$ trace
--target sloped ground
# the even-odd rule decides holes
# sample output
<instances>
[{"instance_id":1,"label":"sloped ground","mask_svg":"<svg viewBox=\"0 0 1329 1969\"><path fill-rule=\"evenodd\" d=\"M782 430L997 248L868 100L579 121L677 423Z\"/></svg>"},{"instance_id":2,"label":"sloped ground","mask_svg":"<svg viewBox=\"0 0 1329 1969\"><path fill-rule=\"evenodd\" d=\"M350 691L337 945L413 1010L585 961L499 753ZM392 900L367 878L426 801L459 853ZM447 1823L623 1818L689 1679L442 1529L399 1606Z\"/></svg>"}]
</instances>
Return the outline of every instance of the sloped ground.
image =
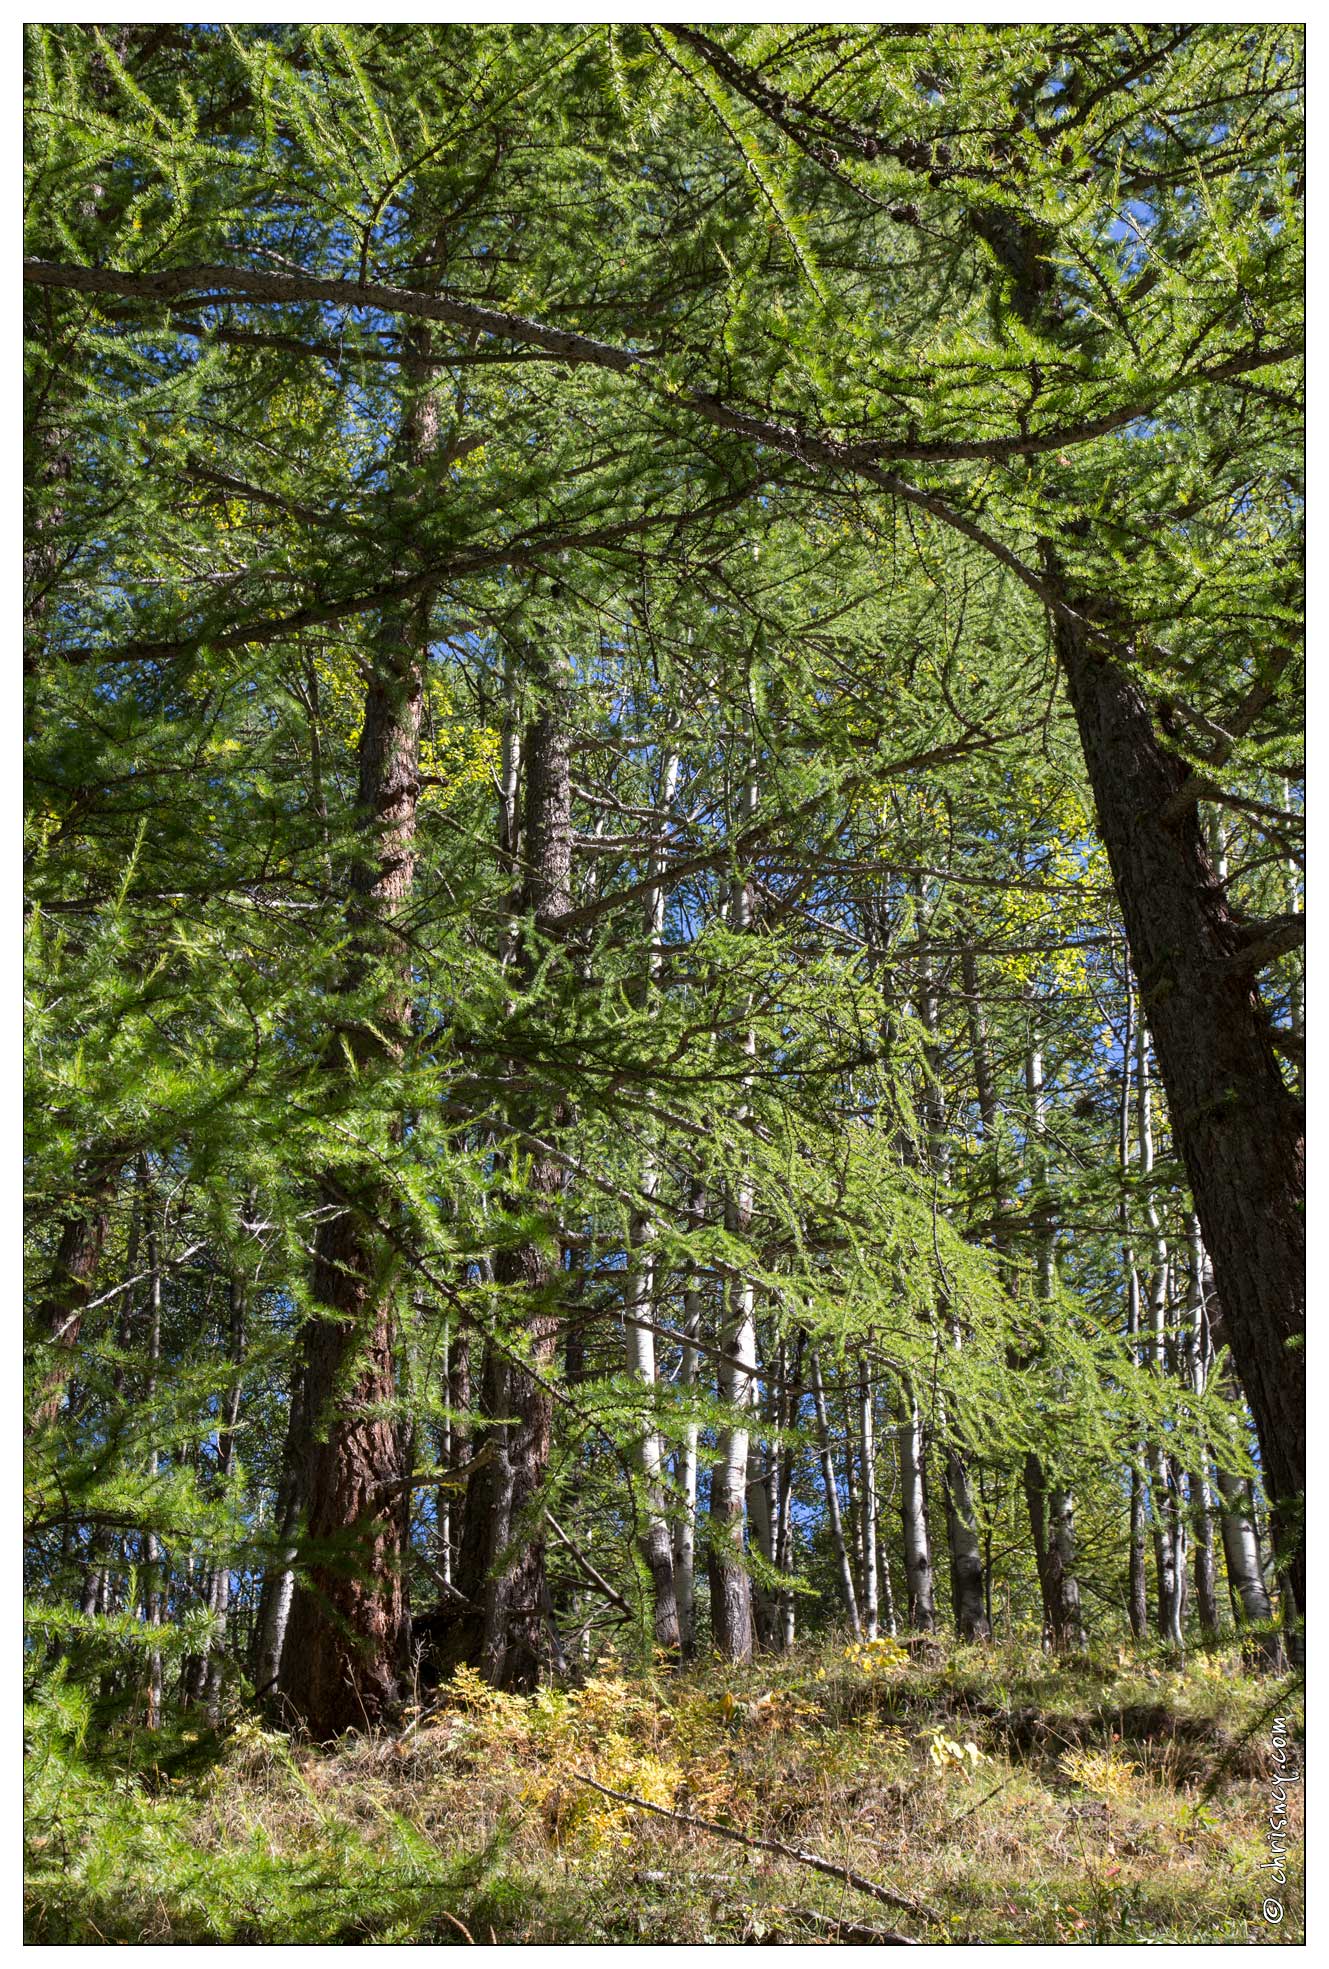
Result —
<instances>
[{"instance_id":1,"label":"sloped ground","mask_svg":"<svg viewBox=\"0 0 1329 1969\"><path fill-rule=\"evenodd\" d=\"M737 1672L710 1666L674 1676L607 1663L580 1689L501 1698L464 1670L401 1735L351 1739L327 1754L242 1720L223 1740L124 1741L118 1766L91 1758L76 1697L56 1689L29 1716L26 1936L31 1942L860 1942L891 1938L999 1942L1302 1941L1301 1785L1289 1785L1284 1885L1269 1870L1274 1777L1300 1768L1300 1696L1291 1683L1247 1678L1234 1651L1197 1657L1180 1670L1111 1656L1057 1663L1030 1649L907 1653L884 1642L864 1649L825 1645ZM893 1905L787 1857L607 1798L580 1777L674 1812L815 1853L913 1904ZM1287 1763L1277 1765L1278 1718L1287 1719Z\"/></svg>"}]
</instances>

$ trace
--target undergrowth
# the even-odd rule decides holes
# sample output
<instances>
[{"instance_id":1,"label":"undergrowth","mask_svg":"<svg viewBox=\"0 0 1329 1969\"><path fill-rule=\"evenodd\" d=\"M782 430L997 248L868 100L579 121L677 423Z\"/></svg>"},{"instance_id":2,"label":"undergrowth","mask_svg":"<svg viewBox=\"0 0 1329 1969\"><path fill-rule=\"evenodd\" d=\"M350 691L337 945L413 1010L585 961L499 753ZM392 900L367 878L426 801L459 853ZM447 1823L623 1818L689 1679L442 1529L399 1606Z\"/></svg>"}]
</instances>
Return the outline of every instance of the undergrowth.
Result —
<instances>
[{"instance_id":1,"label":"undergrowth","mask_svg":"<svg viewBox=\"0 0 1329 1969\"><path fill-rule=\"evenodd\" d=\"M1292 1686L1246 1676L1235 1652L1197 1656L1183 1670L1112 1655L1059 1660L1016 1650L906 1649L888 1643L807 1650L737 1670L710 1665L678 1674L605 1660L581 1687L500 1696L464 1669L400 1733L349 1738L322 1751L241 1715L219 1736L195 1728L94 1739L88 1695L55 1675L27 1709L26 1938L35 1943L739 1942L856 1941L893 1931L936 1942L1301 1941L1300 1796L1293 1786L1286 1887L1272 1886L1268 1869L1273 1716L1301 1716ZM918 1902L926 1914L889 1908L794 1861L605 1797L581 1778L675 1812L816 1853ZM1284 1915L1271 1924L1261 1910L1276 1895Z\"/></svg>"}]
</instances>

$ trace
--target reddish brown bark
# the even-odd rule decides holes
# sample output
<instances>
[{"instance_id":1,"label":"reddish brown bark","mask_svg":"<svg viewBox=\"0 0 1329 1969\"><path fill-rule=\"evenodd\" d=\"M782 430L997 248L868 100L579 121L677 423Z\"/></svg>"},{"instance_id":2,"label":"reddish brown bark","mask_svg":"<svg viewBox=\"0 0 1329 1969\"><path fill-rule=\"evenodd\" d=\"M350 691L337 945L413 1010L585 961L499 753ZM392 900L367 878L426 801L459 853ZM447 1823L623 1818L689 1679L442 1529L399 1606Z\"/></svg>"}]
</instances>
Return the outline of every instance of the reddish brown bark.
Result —
<instances>
[{"instance_id":1,"label":"reddish brown bark","mask_svg":"<svg viewBox=\"0 0 1329 1969\"><path fill-rule=\"evenodd\" d=\"M394 1415L395 1254L378 1227L383 1214L376 1164L359 1179L327 1186L320 1201L339 1212L320 1226L315 1255L312 1296L324 1312L307 1323L303 1341L304 1435L298 1460L307 1512L306 1567L292 1606L280 1678L283 1695L316 1737L379 1723L395 1706L408 1643L402 1565L408 1520L405 1449ZM347 999L376 998L369 1021L349 1011L328 1054L329 1072L346 1073L344 1042L357 1071L401 1057L410 1027L410 959L394 927L413 886L425 619L415 612L383 626L360 739L358 804L362 849L352 874L347 916L354 936L343 985ZM437 410L425 399L415 405L403 425L402 450L410 463L428 454L437 438Z\"/></svg>"},{"instance_id":2,"label":"reddish brown bark","mask_svg":"<svg viewBox=\"0 0 1329 1969\"><path fill-rule=\"evenodd\" d=\"M51 1280L37 1311L37 1326L41 1339L55 1350L42 1376L37 1399L27 1424L30 1433L48 1426L56 1418L80 1340L84 1308L91 1295L106 1238L112 1178L103 1178L96 1184L84 1211L69 1214L62 1223Z\"/></svg>"}]
</instances>

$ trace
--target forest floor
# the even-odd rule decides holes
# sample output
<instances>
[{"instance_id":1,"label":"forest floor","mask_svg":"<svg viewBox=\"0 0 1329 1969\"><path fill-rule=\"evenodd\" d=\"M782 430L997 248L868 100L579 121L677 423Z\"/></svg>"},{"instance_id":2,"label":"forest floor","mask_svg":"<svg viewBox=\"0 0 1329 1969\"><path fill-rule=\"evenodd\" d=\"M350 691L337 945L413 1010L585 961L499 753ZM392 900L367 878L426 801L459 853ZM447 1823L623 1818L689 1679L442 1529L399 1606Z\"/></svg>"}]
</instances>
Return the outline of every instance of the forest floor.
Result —
<instances>
[{"instance_id":1,"label":"forest floor","mask_svg":"<svg viewBox=\"0 0 1329 1969\"><path fill-rule=\"evenodd\" d=\"M192 1729L92 1746L86 1707L57 1681L28 1713L27 1940L37 1943L858 1943L903 1937L924 1942L1298 1942L1304 1939L1300 1783L1289 1783L1282 1885L1269 1869L1275 1779L1300 1772L1301 1705L1292 1682L1247 1676L1234 1649L1193 1656L1182 1669L1110 1653L1059 1661L1025 1648L821 1644L737 1670L703 1666L677 1675L604 1661L582 1688L499 1697L464 1670L398 1734L365 1735L323 1752L241 1717L218 1739ZM790 1857L608 1798L582 1779L755 1839L777 1841L857 1874L880 1895Z\"/></svg>"}]
</instances>

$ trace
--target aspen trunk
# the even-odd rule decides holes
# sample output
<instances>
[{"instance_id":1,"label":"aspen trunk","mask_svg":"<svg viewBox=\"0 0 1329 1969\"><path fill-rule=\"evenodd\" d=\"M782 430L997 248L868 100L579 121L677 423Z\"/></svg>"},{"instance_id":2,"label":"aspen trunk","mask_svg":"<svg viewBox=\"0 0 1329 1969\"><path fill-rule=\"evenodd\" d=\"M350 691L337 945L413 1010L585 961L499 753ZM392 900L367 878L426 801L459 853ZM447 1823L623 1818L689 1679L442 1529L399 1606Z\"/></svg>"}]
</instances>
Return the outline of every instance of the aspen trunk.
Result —
<instances>
[{"instance_id":1,"label":"aspen trunk","mask_svg":"<svg viewBox=\"0 0 1329 1969\"><path fill-rule=\"evenodd\" d=\"M1171 1256L1149 1185L1155 1163L1147 1033L1142 1018L1136 1026L1135 1051L1139 1165L1144 1191L1146 1217L1153 1243L1154 1270L1149 1299L1149 1358L1153 1374L1161 1380L1168 1370L1166 1328ZM1182 1574L1178 1566L1179 1502L1163 1448L1155 1442L1148 1449L1152 1496L1152 1515L1157 1581L1157 1626L1160 1637L1176 1648L1182 1647Z\"/></svg>"},{"instance_id":2,"label":"aspen trunk","mask_svg":"<svg viewBox=\"0 0 1329 1969\"><path fill-rule=\"evenodd\" d=\"M281 1684L281 1668L295 1584L294 1564L298 1555L298 1528L303 1509L301 1444L304 1436L304 1369L297 1368L290 1391L288 1421L281 1476L273 1507L275 1565L267 1570L260 1602L254 1674L256 1696L273 1701Z\"/></svg>"},{"instance_id":3,"label":"aspen trunk","mask_svg":"<svg viewBox=\"0 0 1329 1969\"><path fill-rule=\"evenodd\" d=\"M1189 1490L1195 1542L1194 1574L1197 1609L1202 1632L1207 1639L1215 1639L1219 1632L1213 1525L1213 1499L1207 1470L1202 1464L1189 1472ZM1198 1218L1192 1214L1188 1220L1191 1285L1191 1322L1188 1352L1191 1384L1198 1398L1205 1393L1211 1362L1211 1343L1207 1310L1206 1264Z\"/></svg>"},{"instance_id":4,"label":"aspen trunk","mask_svg":"<svg viewBox=\"0 0 1329 1969\"><path fill-rule=\"evenodd\" d=\"M875 1421L872 1389L867 1362L865 1358L859 1366L859 1423L860 1465L862 1473L861 1536L863 1624L868 1640L878 1638L879 1622Z\"/></svg>"},{"instance_id":5,"label":"aspen trunk","mask_svg":"<svg viewBox=\"0 0 1329 1969\"><path fill-rule=\"evenodd\" d=\"M809 1375L813 1394L819 1453L829 1528L839 1571L843 1597L855 1639L861 1639L863 1634L849 1553L844 1534L831 1446L827 1409L819 1357L816 1349L809 1349Z\"/></svg>"},{"instance_id":6,"label":"aspen trunk","mask_svg":"<svg viewBox=\"0 0 1329 1969\"><path fill-rule=\"evenodd\" d=\"M745 1507L750 1434L743 1416L753 1401L756 1365L755 1291L749 1280L728 1280L725 1289L726 1315L722 1329L719 1395L735 1418L722 1426L711 1481L711 1534L708 1558L713 1637L718 1652L727 1660L746 1663L751 1657L753 1644L751 1579L743 1563ZM731 1185L725 1208L726 1229L738 1238L749 1229L753 1197L750 1185L742 1177ZM750 901L746 880L737 879L731 899L731 921L737 932L750 926ZM745 826L756 812L757 800L755 773L750 769L744 783L739 822ZM743 1046L749 1056L755 1055L755 1038L749 1030ZM735 1117L741 1127L748 1111L742 1102Z\"/></svg>"},{"instance_id":7,"label":"aspen trunk","mask_svg":"<svg viewBox=\"0 0 1329 1969\"><path fill-rule=\"evenodd\" d=\"M683 1654L690 1657L695 1650L695 1555L699 1433L695 1413L685 1419L678 1463L678 1487L681 1497L680 1514L675 1530L674 1561L680 1644ZM679 1373L679 1385L685 1403L690 1403L698 1381L699 1363L698 1345L702 1330L703 1294L694 1277L684 1291L684 1328L686 1336ZM695 1227L704 1221L705 1201L702 1185L694 1180L689 1195L689 1222Z\"/></svg>"},{"instance_id":8,"label":"aspen trunk","mask_svg":"<svg viewBox=\"0 0 1329 1969\"><path fill-rule=\"evenodd\" d=\"M1069 1489L1050 1479L1042 1457L1031 1450L1025 1460L1024 1483L1036 1550L1046 1641L1055 1650L1079 1648L1085 1643L1076 1560L1073 1496ZM1029 1102L1029 1129L1034 1152L1034 1182L1040 1188L1046 1180L1042 1144L1045 1125L1045 1098L1042 1054L1037 1030L1033 1030L1026 1059L1026 1086ZM1036 1292L1041 1301L1051 1300L1055 1277L1055 1235L1049 1227L1038 1232Z\"/></svg>"},{"instance_id":9,"label":"aspen trunk","mask_svg":"<svg viewBox=\"0 0 1329 1969\"><path fill-rule=\"evenodd\" d=\"M1228 1475L1219 1467L1215 1475L1221 1500L1220 1527L1228 1578L1238 1628L1259 1628L1264 1630L1254 1638L1252 1652L1270 1671L1278 1672L1283 1666L1282 1639L1272 1627L1273 1611L1262 1568L1250 1481Z\"/></svg>"},{"instance_id":10,"label":"aspen trunk","mask_svg":"<svg viewBox=\"0 0 1329 1969\"><path fill-rule=\"evenodd\" d=\"M160 1357L162 1297L159 1248L155 1228L150 1224L147 1237L149 1272L149 1314L147 1344L147 1368L143 1397L145 1409L150 1412L156 1390L157 1368ZM157 1630L164 1624L165 1596L159 1543L154 1532L144 1536L143 1553L146 1574L146 1612L149 1629ZM145 1726L151 1731L159 1730L161 1722L163 1683L163 1659L159 1649L150 1650ZM149 1475L155 1479L159 1468L159 1454L155 1442L149 1454ZM144 1206L150 1210L152 1206L149 1199Z\"/></svg>"},{"instance_id":11,"label":"aspen trunk","mask_svg":"<svg viewBox=\"0 0 1329 1969\"><path fill-rule=\"evenodd\" d=\"M909 1627L915 1632L932 1632L936 1624L931 1550L926 1507L924 1430L918 1403L911 1390L906 1389L899 1415L899 1448L902 1516Z\"/></svg>"},{"instance_id":12,"label":"aspen trunk","mask_svg":"<svg viewBox=\"0 0 1329 1969\"><path fill-rule=\"evenodd\" d=\"M651 1582L655 1644L674 1653L680 1646L680 1628L671 1540L664 1499L662 1444L652 1413L636 1446L636 1459L642 1482L647 1517L640 1544ZM660 1176L649 1151L639 1184L648 1206L634 1217L631 1236L632 1260L628 1275L625 1325L627 1368L646 1388L648 1402L654 1404L656 1380L655 1337L648 1322L654 1322L655 1267L650 1247L653 1234L651 1211ZM662 843L657 833L650 846L649 887L646 899L647 968L643 995L647 1001L657 986L665 921ZM678 753L670 750L662 767L659 804L660 824L666 823L672 805L679 767Z\"/></svg>"}]
</instances>

